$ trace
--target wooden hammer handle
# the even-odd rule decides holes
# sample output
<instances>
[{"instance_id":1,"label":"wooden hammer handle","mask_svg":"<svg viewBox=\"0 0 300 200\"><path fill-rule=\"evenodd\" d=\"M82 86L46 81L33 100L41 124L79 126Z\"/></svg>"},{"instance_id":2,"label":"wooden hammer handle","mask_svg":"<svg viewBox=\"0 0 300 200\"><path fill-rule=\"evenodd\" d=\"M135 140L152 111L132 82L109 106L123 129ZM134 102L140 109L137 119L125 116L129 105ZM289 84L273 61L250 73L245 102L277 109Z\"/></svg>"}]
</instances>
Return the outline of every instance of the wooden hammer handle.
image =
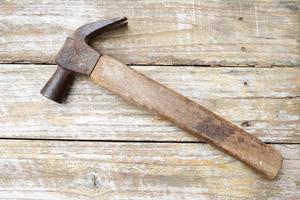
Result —
<instances>
[{"instance_id":1,"label":"wooden hammer handle","mask_svg":"<svg viewBox=\"0 0 300 200\"><path fill-rule=\"evenodd\" d=\"M134 70L114 59L107 56L102 56L99 60L90 76L93 81L130 101L146 107L150 110L155 112L175 123L179 127L189 132L198 137L202 137L208 142L237 158L265 175L272 180L277 174L281 166L283 158L279 152L245 131L222 118L195 102L164 86L144 75Z\"/></svg>"}]
</instances>

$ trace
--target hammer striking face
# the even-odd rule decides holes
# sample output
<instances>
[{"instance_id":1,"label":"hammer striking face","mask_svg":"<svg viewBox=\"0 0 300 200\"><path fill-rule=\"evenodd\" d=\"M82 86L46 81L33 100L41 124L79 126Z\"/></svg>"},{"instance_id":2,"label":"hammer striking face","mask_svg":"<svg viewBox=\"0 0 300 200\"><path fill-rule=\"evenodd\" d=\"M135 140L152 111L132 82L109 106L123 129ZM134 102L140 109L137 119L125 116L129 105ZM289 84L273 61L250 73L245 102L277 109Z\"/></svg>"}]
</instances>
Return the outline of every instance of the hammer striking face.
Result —
<instances>
[{"instance_id":1,"label":"hammer striking face","mask_svg":"<svg viewBox=\"0 0 300 200\"><path fill-rule=\"evenodd\" d=\"M56 57L55 61L59 65L56 71L49 80L46 84L41 91L41 94L50 99L58 103L62 103L66 94L68 88L72 80L74 73L84 74L89 76L94 68L100 57L101 57L101 53L100 53L89 46L90 40L95 36L108 29L121 26L127 24L127 20L126 16L121 18L116 18L87 24L80 27L71 34L66 40L63 46Z\"/></svg>"},{"instance_id":2,"label":"hammer striking face","mask_svg":"<svg viewBox=\"0 0 300 200\"><path fill-rule=\"evenodd\" d=\"M101 85L114 93L119 95L132 102L139 104L160 115L197 137L204 138L206 141L227 153L237 158L263 174L270 179L273 179L281 168L282 158L281 154L270 146L264 143L252 135L215 114L202 106L166 87L112 58L101 54L90 47L88 43L92 36L102 31L107 28L111 28L116 25L126 24L126 17L87 24L77 29L66 41L56 58L56 61L59 66L54 74L41 91L43 95L56 102L61 103L63 99L67 86L71 79L72 75L76 73L88 75L96 83Z\"/></svg>"}]
</instances>

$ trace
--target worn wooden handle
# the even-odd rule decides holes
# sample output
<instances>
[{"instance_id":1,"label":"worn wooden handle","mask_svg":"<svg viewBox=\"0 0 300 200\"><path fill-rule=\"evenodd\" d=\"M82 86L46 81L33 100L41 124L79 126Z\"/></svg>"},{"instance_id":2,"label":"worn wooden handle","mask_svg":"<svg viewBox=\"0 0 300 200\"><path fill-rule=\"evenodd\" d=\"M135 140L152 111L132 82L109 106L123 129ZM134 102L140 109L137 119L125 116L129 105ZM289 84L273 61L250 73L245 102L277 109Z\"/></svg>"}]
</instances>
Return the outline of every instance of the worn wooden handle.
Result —
<instances>
[{"instance_id":1,"label":"worn wooden handle","mask_svg":"<svg viewBox=\"0 0 300 200\"><path fill-rule=\"evenodd\" d=\"M96 65L90 76L93 81L130 101L146 107L150 110L163 116L173 122L178 126L196 136L204 138L208 142L231 155L239 159L255 169L266 175L269 179L273 179L277 174L281 166L283 158L279 152L245 131L222 118L193 101L164 86L144 75L134 70L114 59L107 56L102 56Z\"/></svg>"}]
</instances>

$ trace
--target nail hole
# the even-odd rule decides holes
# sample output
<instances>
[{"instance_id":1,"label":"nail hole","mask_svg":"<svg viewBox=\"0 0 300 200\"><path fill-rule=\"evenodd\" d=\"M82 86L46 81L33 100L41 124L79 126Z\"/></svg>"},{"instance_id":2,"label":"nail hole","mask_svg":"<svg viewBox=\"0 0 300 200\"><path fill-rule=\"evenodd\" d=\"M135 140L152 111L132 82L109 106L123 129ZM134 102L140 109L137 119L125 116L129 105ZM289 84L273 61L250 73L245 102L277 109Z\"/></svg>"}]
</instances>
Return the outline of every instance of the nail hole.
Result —
<instances>
[{"instance_id":1,"label":"nail hole","mask_svg":"<svg viewBox=\"0 0 300 200\"><path fill-rule=\"evenodd\" d=\"M251 126L249 122L250 121L244 121L241 125L241 126L246 127L250 127Z\"/></svg>"},{"instance_id":2,"label":"nail hole","mask_svg":"<svg viewBox=\"0 0 300 200\"><path fill-rule=\"evenodd\" d=\"M246 82L247 81L243 82L244 86L247 86L249 84Z\"/></svg>"},{"instance_id":3,"label":"nail hole","mask_svg":"<svg viewBox=\"0 0 300 200\"><path fill-rule=\"evenodd\" d=\"M239 17L238 20L242 21L243 19L243 17Z\"/></svg>"},{"instance_id":4,"label":"nail hole","mask_svg":"<svg viewBox=\"0 0 300 200\"><path fill-rule=\"evenodd\" d=\"M241 51L245 52L246 51L246 47L241 47Z\"/></svg>"}]
</instances>

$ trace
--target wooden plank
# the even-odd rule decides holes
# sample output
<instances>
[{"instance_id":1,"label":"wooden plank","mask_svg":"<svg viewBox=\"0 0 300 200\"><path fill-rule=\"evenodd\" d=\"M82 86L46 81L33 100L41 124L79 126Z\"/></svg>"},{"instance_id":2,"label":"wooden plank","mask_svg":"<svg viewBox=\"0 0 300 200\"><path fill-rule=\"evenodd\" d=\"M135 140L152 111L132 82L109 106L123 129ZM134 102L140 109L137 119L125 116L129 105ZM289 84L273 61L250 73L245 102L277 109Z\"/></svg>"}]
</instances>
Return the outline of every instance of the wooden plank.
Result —
<instances>
[{"instance_id":1,"label":"wooden plank","mask_svg":"<svg viewBox=\"0 0 300 200\"><path fill-rule=\"evenodd\" d=\"M273 181L266 180L241 163L206 144L138 143L69 142L55 141L49 142L35 141L0 141L0 199L88 199L212 199L228 198L233 199L297 199L300 194L300 163L299 159L300 151L299 145L272 145L284 155L283 167L278 177Z\"/></svg>"},{"instance_id":2,"label":"wooden plank","mask_svg":"<svg viewBox=\"0 0 300 200\"><path fill-rule=\"evenodd\" d=\"M252 1L218 1L210 0L206 1L188 0L167 1L153 0L144 1L114 0L107 0L99 1L95 0L69 1L62 0L52 1L47 0L41 1L15 0L11 1L1 1L0 12L0 62L41 62L53 63L54 58L67 36L76 28L88 22L120 16L129 16L129 28L102 35L93 45L104 52L115 57L124 63L145 64L169 64L198 65L257 66L300 66L300 50L299 41L300 31L299 20L300 16L299 7L299 1L277 0L266 1L262 0Z\"/></svg>"},{"instance_id":3,"label":"wooden plank","mask_svg":"<svg viewBox=\"0 0 300 200\"><path fill-rule=\"evenodd\" d=\"M0 113L0 138L40 138L73 139L106 140L136 140L159 141L199 141L193 137L160 118L154 116L147 111L130 104L93 83L86 77L80 77L76 79L67 101L64 105L55 104L39 94L39 90L55 70L56 66L40 65L1 65L0 72L0 92L1 96ZM145 74L203 105L266 142L276 142L299 143L300 125L299 121L300 105L299 68L220 68L178 67L142 66L134 66L135 69Z\"/></svg>"}]
</instances>

